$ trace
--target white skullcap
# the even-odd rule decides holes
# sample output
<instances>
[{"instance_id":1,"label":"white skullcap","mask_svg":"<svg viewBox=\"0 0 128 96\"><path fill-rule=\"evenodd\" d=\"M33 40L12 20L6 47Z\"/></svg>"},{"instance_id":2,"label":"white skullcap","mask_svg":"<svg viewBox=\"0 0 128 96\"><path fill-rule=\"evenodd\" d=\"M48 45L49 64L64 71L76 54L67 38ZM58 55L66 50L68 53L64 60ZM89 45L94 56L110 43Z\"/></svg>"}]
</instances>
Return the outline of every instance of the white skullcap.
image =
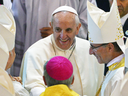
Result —
<instances>
[{"instance_id":1,"label":"white skullcap","mask_svg":"<svg viewBox=\"0 0 128 96\"><path fill-rule=\"evenodd\" d=\"M76 10L73 8L69 6L61 6L57 8L52 14L52 16L56 13L64 11L67 11L75 14L78 15Z\"/></svg>"},{"instance_id":2,"label":"white skullcap","mask_svg":"<svg viewBox=\"0 0 128 96\"><path fill-rule=\"evenodd\" d=\"M110 10L110 12L105 12L102 10L98 8L92 4L88 1L87 4L87 8L88 24L88 29L89 39L90 43L99 44L106 43L117 42L117 43L123 52L124 52L125 48L123 39L124 33L123 35L122 25L120 19L119 12L118 12L116 0L114 0Z\"/></svg>"},{"instance_id":3,"label":"white skullcap","mask_svg":"<svg viewBox=\"0 0 128 96\"><path fill-rule=\"evenodd\" d=\"M0 6L0 35L3 36L3 37L5 40L7 44L9 51L13 49L15 44L15 37L16 27L14 19L12 14L5 6L1 5Z\"/></svg>"}]
</instances>

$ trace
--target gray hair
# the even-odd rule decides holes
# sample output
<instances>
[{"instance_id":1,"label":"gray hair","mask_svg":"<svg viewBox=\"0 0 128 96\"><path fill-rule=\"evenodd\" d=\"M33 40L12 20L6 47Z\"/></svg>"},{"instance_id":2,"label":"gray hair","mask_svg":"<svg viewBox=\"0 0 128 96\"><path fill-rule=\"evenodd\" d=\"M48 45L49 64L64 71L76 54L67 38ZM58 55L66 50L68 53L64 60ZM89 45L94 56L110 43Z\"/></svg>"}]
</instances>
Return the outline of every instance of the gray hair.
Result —
<instances>
[{"instance_id":1,"label":"gray hair","mask_svg":"<svg viewBox=\"0 0 128 96\"><path fill-rule=\"evenodd\" d=\"M79 25L80 21L78 15L74 14L75 16L75 20L77 27ZM53 22L54 16L56 13L52 15L51 18L51 23L53 26ZM67 11L60 11L63 12L69 12Z\"/></svg>"},{"instance_id":2,"label":"gray hair","mask_svg":"<svg viewBox=\"0 0 128 96\"><path fill-rule=\"evenodd\" d=\"M50 86L61 84L64 84L68 86L68 88L71 84L73 79L73 73L70 78L66 80L61 80L63 81L56 80L50 77L47 72L46 70L46 66L48 61L44 64L44 75L47 85Z\"/></svg>"}]
</instances>

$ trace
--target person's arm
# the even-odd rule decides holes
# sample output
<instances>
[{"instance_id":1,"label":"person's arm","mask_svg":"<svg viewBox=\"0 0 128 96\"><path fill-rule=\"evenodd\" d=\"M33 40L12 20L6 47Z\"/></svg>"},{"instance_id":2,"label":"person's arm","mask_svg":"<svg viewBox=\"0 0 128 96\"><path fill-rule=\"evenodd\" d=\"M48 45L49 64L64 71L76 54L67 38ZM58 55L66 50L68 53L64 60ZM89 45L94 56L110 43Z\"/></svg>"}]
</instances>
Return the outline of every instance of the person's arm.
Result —
<instances>
[{"instance_id":1,"label":"person's arm","mask_svg":"<svg viewBox=\"0 0 128 96\"><path fill-rule=\"evenodd\" d=\"M78 6L78 12L77 10L79 17L80 21L82 25L78 34L78 37L82 38L87 39L87 35L88 29L87 30L88 25L87 20L87 0L79 0L79 6L78 4L79 8ZM89 0L92 4L96 5L96 4L95 0Z\"/></svg>"},{"instance_id":2,"label":"person's arm","mask_svg":"<svg viewBox=\"0 0 128 96\"><path fill-rule=\"evenodd\" d=\"M35 50L30 50L30 52L28 51L26 52L22 62L22 65L20 75L22 79L23 86L29 91L31 95L29 96L39 96L39 94L41 94L45 89L45 84L44 84L42 76L43 76L43 63L45 62L42 62L42 58L44 57L40 58L42 57L38 54L34 54L34 52L40 51L38 50L37 50L33 51Z\"/></svg>"},{"instance_id":3,"label":"person's arm","mask_svg":"<svg viewBox=\"0 0 128 96\"><path fill-rule=\"evenodd\" d=\"M41 87L34 87L36 88L32 88L30 91L30 96L40 96L41 93L45 91L45 89Z\"/></svg>"},{"instance_id":4,"label":"person's arm","mask_svg":"<svg viewBox=\"0 0 128 96\"><path fill-rule=\"evenodd\" d=\"M29 96L29 92L24 88L22 86L20 82L16 81L12 81L13 83L14 88L15 92L15 96Z\"/></svg>"}]
</instances>

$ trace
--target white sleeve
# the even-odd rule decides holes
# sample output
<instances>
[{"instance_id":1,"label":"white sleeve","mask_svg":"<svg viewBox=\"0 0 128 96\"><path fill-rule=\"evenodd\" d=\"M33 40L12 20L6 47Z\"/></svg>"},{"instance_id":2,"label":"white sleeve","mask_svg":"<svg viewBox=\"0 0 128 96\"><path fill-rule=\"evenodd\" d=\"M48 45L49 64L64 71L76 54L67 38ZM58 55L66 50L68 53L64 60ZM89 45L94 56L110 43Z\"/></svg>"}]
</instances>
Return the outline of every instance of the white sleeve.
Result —
<instances>
[{"instance_id":1,"label":"white sleeve","mask_svg":"<svg viewBox=\"0 0 128 96\"><path fill-rule=\"evenodd\" d=\"M13 84L15 92L15 96L29 96L29 92L24 88L22 86L20 82L14 81L13 80Z\"/></svg>"},{"instance_id":2,"label":"white sleeve","mask_svg":"<svg viewBox=\"0 0 128 96\"><path fill-rule=\"evenodd\" d=\"M34 53L39 50L30 50L30 52L28 51L26 52L22 62L21 70L20 75L22 79L23 86L30 92L31 90L31 94L35 94L35 92L38 94L39 94L45 90L45 85L43 79L43 62L41 61L42 59L40 58L42 57L37 54ZM35 91L36 89L37 88L39 87L41 90ZM33 91L34 89L34 93ZM33 95L35 96L37 95Z\"/></svg>"},{"instance_id":3,"label":"white sleeve","mask_svg":"<svg viewBox=\"0 0 128 96\"><path fill-rule=\"evenodd\" d=\"M36 87L32 89L31 88L30 95L31 96L40 96L41 93L45 91L45 89L41 87Z\"/></svg>"}]
</instances>

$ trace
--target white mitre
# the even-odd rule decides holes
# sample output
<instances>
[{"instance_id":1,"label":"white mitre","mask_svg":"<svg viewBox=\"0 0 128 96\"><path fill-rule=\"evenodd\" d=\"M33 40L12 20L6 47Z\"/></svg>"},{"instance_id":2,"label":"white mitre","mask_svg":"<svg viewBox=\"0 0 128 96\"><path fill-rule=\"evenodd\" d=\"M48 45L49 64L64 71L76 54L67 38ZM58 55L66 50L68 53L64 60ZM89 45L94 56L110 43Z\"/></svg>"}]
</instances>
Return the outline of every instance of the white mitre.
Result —
<instances>
[{"instance_id":1,"label":"white mitre","mask_svg":"<svg viewBox=\"0 0 128 96\"><path fill-rule=\"evenodd\" d=\"M0 67L4 70L5 70L5 66L6 67L9 56L9 51L6 43L3 37L0 35Z\"/></svg>"},{"instance_id":2,"label":"white mitre","mask_svg":"<svg viewBox=\"0 0 128 96\"><path fill-rule=\"evenodd\" d=\"M110 10L110 12L105 12L102 10L98 8L92 4L88 1L87 4L87 9L88 25L88 29L89 39L90 43L99 44L114 42L118 42L117 43L124 53L125 48L123 38L124 34L123 33L121 22L119 14L117 7L117 5L116 0L114 0Z\"/></svg>"},{"instance_id":3,"label":"white mitre","mask_svg":"<svg viewBox=\"0 0 128 96\"><path fill-rule=\"evenodd\" d=\"M14 19L12 14L4 5L0 5L0 35L3 36L3 37L5 40L7 44L9 51L13 49L15 44L15 37L16 27Z\"/></svg>"},{"instance_id":4,"label":"white mitre","mask_svg":"<svg viewBox=\"0 0 128 96\"><path fill-rule=\"evenodd\" d=\"M69 6L64 5L66 6L61 6L56 9L52 14L52 16L56 13L60 12L65 11L71 12L77 15L78 15L76 10L73 8Z\"/></svg>"}]
</instances>

